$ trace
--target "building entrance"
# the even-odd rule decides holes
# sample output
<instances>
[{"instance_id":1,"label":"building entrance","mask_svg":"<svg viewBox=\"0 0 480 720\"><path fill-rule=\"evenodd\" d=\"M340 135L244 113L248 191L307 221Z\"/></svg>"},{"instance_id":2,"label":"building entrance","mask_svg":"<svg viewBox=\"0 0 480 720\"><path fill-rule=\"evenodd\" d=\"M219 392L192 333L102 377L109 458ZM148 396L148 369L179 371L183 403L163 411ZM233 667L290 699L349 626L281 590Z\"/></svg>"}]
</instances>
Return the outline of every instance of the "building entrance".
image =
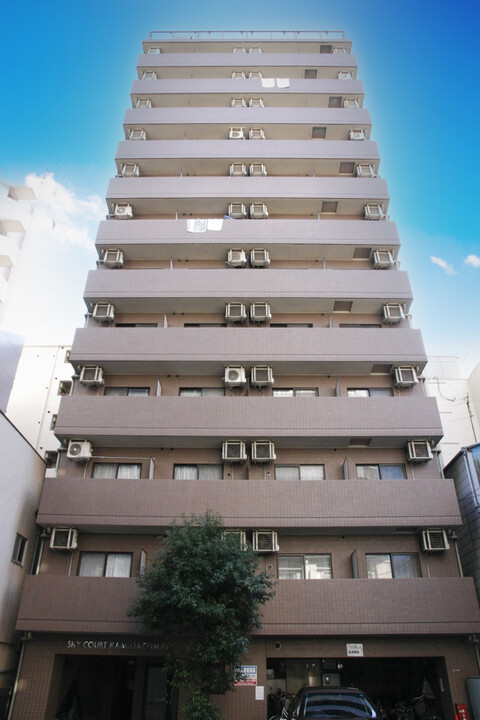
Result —
<instances>
[{"instance_id":1,"label":"building entrance","mask_svg":"<svg viewBox=\"0 0 480 720\"><path fill-rule=\"evenodd\" d=\"M423 693L427 695L430 714L437 714L444 718L450 717L452 706L444 658L325 658L291 658L277 659L267 659L268 718L280 712L283 702L293 696L301 687L318 685L329 686L349 686L361 689L382 709L393 716L395 705L402 701L406 701Z\"/></svg>"}]
</instances>

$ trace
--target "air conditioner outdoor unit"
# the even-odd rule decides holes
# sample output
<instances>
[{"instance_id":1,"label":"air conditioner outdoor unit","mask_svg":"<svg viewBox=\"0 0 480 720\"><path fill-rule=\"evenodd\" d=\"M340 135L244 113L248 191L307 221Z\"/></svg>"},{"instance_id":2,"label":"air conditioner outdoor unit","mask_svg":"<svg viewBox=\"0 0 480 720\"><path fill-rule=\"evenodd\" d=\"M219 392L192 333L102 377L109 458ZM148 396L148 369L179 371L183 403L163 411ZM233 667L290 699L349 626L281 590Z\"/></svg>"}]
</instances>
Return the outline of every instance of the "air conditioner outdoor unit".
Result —
<instances>
[{"instance_id":1,"label":"air conditioner outdoor unit","mask_svg":"<svg viewBox=\"0 0 480 720\"><path fill-rule=\"evenodd\" d=\"M234 46L233 51L233 53L245 53L247 52L245 46Z\"/></svg>"},{"instance_id":2,"label":"air conditioner outdoor unit","mask_svg":"<svg viewBox=\"0 0 480 720\"><path fill-rule=\"evenodd\" d=\"M142 75L142 79L151 79L155 80L157 79L157 75L155 71L143 71Z\"/></svg>"},{"instance_id":3,"label":"air conditioner outdoor unit","mask_svg":"<svg viewBox=\"0 0 480 720\"><path fill-rule=\"evenodd\" d=\"M243 163L232 163L230 166L230 176L247 176L247 169L245 164Z\"/></svg>"},{"instance_id":4,"label":"air conditioner outdoor unit","mask_svg":"<svg viewBox=\"0 0 480 720\"><path fill-rule=\"evenodd\" d=\"M114 312L114 305L107 303L96 303L93 308L92 317L96 320L100 322L112 322L114 319L115 310Z\"/></svg>"},{"instance_id":5,"label":"air conditioner outdoor unit","mask_svg":"<svg viewBox=\"0 0 480 720\"><path fill-rule=\"evenodd\" d=\"M124 256L121 250L106 250L103 254L102 260L103 264L109 267L114 268L120 268L123 266Z\"/></svg>"},{"instance_id":6,"label":"air conditioner outdoor unit","mask_svg":"<svg viewBox=\"0 0 480 720\"><path fill-rule=\"evenodd\" d=\"M156 46L150 46L148 49L147 55L148 54L160 54L161 52L161 48Z\"/></svg>"},{"instance_id":7,"label":"air conditioner outdoor unit","mask_svg":"<svg viewBox=\"0 0 480 720\"><path fill-rule=\"evenodd\" d=\"M140 169L138 164L127 163L129 164L122 164L121 169L121 175L124 177L138 177L140 174Z\"/></svg>"},{"instance_id":8,"label":"air conditioner outdoor unit","mask_svg":"<svg viewBox=\"0 0 480 720\"><path fill-rule=\"evenodd\" d=\"M253 248L250 254L250 263L252 267L268 267L270 264L270 258L269 253L266 249L258 248Z\"/></svg>"},{"instance_id":9,"label":"air conditioner outdoor unit","mask_svg":"<svg viewBox=\"0 0 480 720\"><path fill-rule=\"evenodd\" d=\"M336 54L346 54L347 52L347 48L343 46L334 46L333 49L333 53Z\"/></svg>"},{"instance_id":10,"label":"air conditioner outdoor unit","mask_svg":"<svg viewBox=\"0 0 480 720\"><path fill-rule=\"evenodd\" d=\"M415 368L410 366L405 366L403 367L396 367L394 371L394 383L396 387L404 388L411 387L419 382L418 380Z\"/></svg>"},{"instance_id":11,"label":"air conditioner outdoor unit","mask_svg":"<svg viewBox=\"0 0 480 720\"><path fill-rule=\"evenodd\" d=\"M250 80L251 79L262 79L262 75L261 71L254 70L256 71L250 71L248 76Z\"/></svg>"},{"instance_id":12,"label":"air conditioner outdoor unit","mask_svg":"<svg viewBox=\"0 0 480 720\"><path fill-rule=\"evenodd\" d=\"M152 103L150 98L137 98L135 103L135 107L138 108L149 108L149 110L152 106Z\"/></svg>"},{"instance_id":13,"label":"air conditioner outdoor unit","mask_svg":"<svg viewBox=\"0 0 480 720\"><path fill-rule=\"evenodd\" d=\"M364 208L364 216L366 220L380 220L385 219L385 213L382 206L378 204L367 204Z\"/></svg>"},{"instance_id":14,"label":"air conditioner outdoor unit","mask_svg":"<svg viewBox=\"0 0 480 720\"><path fill-rule=\"evenodd\" d=\"M232 387L236 387L243 386L246 382L246 376L244 367L238 366L230 366L225 368L224 381L226 386Z\"/></svg>"},{"instance_id":15,"label":"air conditioner outdoor unit","mask_svg":"<svg viewBox=\"0 0 480 720\"><path fill-rule=\"evenodd\" d=\"M264 103L262 98L261 97L257 97L255 98L250 98L248 102L248 106L251 107L264 107Z\"/></svg>"},{"instance_id":16,"label":"air conditioner outdoor unit","mask_svg":"<svg viewBox=\"0 0 480 720\"><path fill-rule=\"evenodd\" d=\"M340 71L337 76L339 80L340 79L352 79L352 73L349 71Z\"/></svg>"},{"instance_id":17,"label":"air conditioner outdoor unit","mask_svg":"<svg viewBox=\"0 0 480 720\"><path fill-rule=\"evenodd\" d=\"M244 134L244 130L243 127L231 127L229 131L229 139L243 139L245 138Z\"/></svg>"},{"instance_id":18,"label":"air conditioner outdoor unit","mask_svg":"<svg viewBox=\"0 0 480 720\"><path fill-rule=\"evenodd\" d=\"M228 207L228 215L235 219L243 219L247 217L247 213L246 209L245 204L241 203L230 203Z\"/></svg>"},{"instance_id":19,"label":"air conditioner outdoor unit","mask_svg":"<svg viewBox=\"0 0 480 720\"><path fill-rule=\"evenodd\" d=\"M232 79L245 79L246 77L245 72L243 71L233 71L232 74Z\"/></svg>"},{"instance_id":20,"label":"air conditioner outdoor unit","mask_svg":"<svg viewBox=\"0 0 480 720\"><path fill-rule=\"evenodd\" d=\"M359 164L356 168L356 176L363 178L372 178L376 177L374 166L370 164Z\"/></svg>"},{"instance_id":21,"label":"air conditioner outdoor unit","mask_svg":"<svg viewBox=\"0 0 480 720\"><path fill-rule=\"evenodd\" d=\"M146 132L144 129L132 128L130 131L129 135L129 139L132 140L145 140L147 139Z\"/></svg>"},{"instance_id":22,"label":"air conditioner outdoor unit","mask_svg":"<svg viewBox=\"0 0 480 720\"><path fill-rule=\"evenodd\" d=\"M274 384L273 372L271 367L267 366L255 366L251 368L251 385L258 387L266 387L270 386Z\"/></svg>"},{"instance_id":23,"label":"air conditioner outdoor unit","mask_svg":"<svg viewBox=\"0 0 480 720\"><path fill-rule=\"evenodd\" d=\"M277 532L272 530L260 530L258 531L254 531L252 535L252 542L253 550L259 552L277 552L279 549L277 537Z\"/></svg>"},{"instance_id":24,"label":"air conditioner outdoor unit","mask_svg":"<svg viewBox=\"0 0 480 720\"><path fill-rule=\"evenodd\" d=\"M73 460L80 462L86 462L91 459L93 453L93 449L91 443L85 440L83 441L70 440L68 445L67 454L67 458Z\"/></svg>"},{"instance_id":25,"label":"air conditioner outdoor unit","mask_svg":"<svg viewBox=\"0 0 480 720\"><path fill-rule=\"evenodd\" d=\"M78 531L73 528L68 528L54 527L50 539L50 548L58 550L73 550L77 548L78 542Z\"/></svg>"},{"instance_id":26,"label":"air conditioner outdoor unit","mask_svg":"<svg viewBox=\"0 0 480 720\"><path fill-rule=\"evenodd\" d=\"M249 214L250 218L255 219L264 219L268 218L268 211L267 206L263 203L256 202L251 204L249 210Z\"/></svg>"},{"instance_id":27,"label":"air conditioner outdoor unit","mask_svg":"<svg viewBox=\"0 0 480 720\"><path fill-rule=\"evenodd\" d=\"M116 219L133 219L133 210L131 205L126 203L125 204L115 204L114 211L114 215Z\"/></svg>"},{"instance_id":28,"label":"air conditioner outdoor unit","mask_svg":"<svg viewBox=\"0 0 480 720\"><path fill-rule=\"evenodd\" d=\"M363 129L351 129L349 134L350 140L365 140L366 138L365 133Z\"/></svg>"},{"instance_id":29,"label":"air conditioner outdoor unit","mask_svg":"<svg viewBox=\"0 0 480 720\"><path fill-rule=\"evenodd\" d=\"M405 314L402 305L398 304L385 304L382 309L383 315L383 319L384 323L389 324L395 324L400 322L405 319Z\"/></svg>"},{"instance_id":30,"label":"air conditioner outdoor unit","mask_svg":"<svg viewBox=\"0 0 480 720\"><path fill-rule=\"evenodd\" d=\"M242 249L231 249L228 251L227 262L227 266L232 267L244 267L247 262L246 252Z\"/></svg>"},{"instance_id":31,"label":"air conditioner outdoor unit","mask_svg":"<svg viewBox=\"0 0 480 720\"><path fill-rule=\"evenodd\" d=\"M251 458L253 462L260 463L266 463L274 461L276 459L275 448L274 442L270 441L253 441L251 445Z\"/></svg>"},{"instance_id":32,"label":"air conditioner outdoor unit","mask_svg":"<svg viewBox=\"0 0 480 720\"><path fill-rule=\"evenodd\" d=\"M226 320L230 322L240 322L244 323L247 319L246 306L242 303L227 303L226 307L225 316Z\"/></svg>"},{"instance_id":33,"label":"air conditioner outdoor unit","mask_svg":"<svg viewBox=\"0 0 480 720\"><path fill-rule=\"evenodd\" d=\"M444 551L449 549L449 544L446 531L442 529L429 529L422 531L422 549L424 552L433 551Z\"/></svg>"},{"instance_id":34,"label":"air conditioner outdoor unit","mask_svg":"<svg viewBox=\"0 0 480 720\"><path fill-rule=\"evenodd\" d=\"M253 322L259 322L261 323L270 321L272 316L270 306L268 303L252 303L250 306L250 320Z\"/></svg>"},{"instance_id":35,"label":"air conditioner outdoor unit","mask_svg":"<svg viewBox=\"0 0 480 720\"><path fill-rule=\"evenodd\" d=\"M425 462L429 461L433 459L433 455L430 443L428 440L424 440L420 441L409 441L407 446L408 460L413 463L420 462Z\"/></svg>"},{"instance_id":36,"label":"air conditioner outdoor unit","mask_svg":"<svg viewBox=\"0 0 480 720\"><path fill-rule=\"evenodd\" d=\"M373 253L372 262L374 269L387 269L394 266L395 262L391 251L387 250L378 250Z\"/></svg>"},{"instance_id":37,"label":"air conditioner outdoor unit","mask_svg":"<svg viewBox=\"0 0 480 720\"><path fill-rule=\"evenodd\" d=\"M231 107L246 107L247 105L245 98L241 97L233 97L231 101Z\"/></svg>"},{"instance_id":38,"label":"air conditioner outdoor unit","mask_svg":"<svg viewBox=\"0 0 480 720\"><path fill-rule=\"evenodd\" d=\"M246 532L241 530L223 530L223 538L231 538L235 542L235 546L243 550L247 548Z\"/></svg>"},{"instance_id":39,"label":"air conditioner outdoor unit","mask_svg":"<svg viewBox=\"0 0 480 720\"><path fill-rule=\"evenodd\" d=\"M79 381L82 384L93 387L97 387L104 384L103 375L103 368L99 366L82 366L80 370Z\"/></svg>"},{"instance_id":40,"label":"air conditioner outdoor unit","mask_svg":"<svg viewBox=\"0 0 480 720\"><path fill-rule=\"evenodd\" d=\"M253 140L261 139L265 139L265 134L262 128L251 128L249 132L249 138L250 140L255 139Z\"/></svg>"},{"instance_id":41,"label":"air conditioner outdoor unit","mask_svg":"<svg viewBox=\"0 0 480 720\"><path fill-rule=\"evenodd\" d=\"M358 99L354 98L352 99L344 99L343 103L343 107L346 108L359 108L359 104Z\"/></svg>"},{"instance_id":42,"label":"air conditioner outdoor unit","mask_svg":"<svg viewBox=\"0 0 480 720\"><path fill-rule=\"evenodd\" d=\"M267 171L265 165L262 163L251 163L249 167L249 172L250 176L267 176Z\"/></svg>"},{"instance_id":43,"label":"air conditioner outdoor unit","mask_svg":"<svg viewBox=\"0 0 480 720\"><path fill-rule=\"evenodd\" d=\"M222 460L226 462L232 463L236 463L245 462L247 458L245 443L242 441L237 441L227 440L222 443Z\"/></svg>"},{"instance_id":44,"label":"air conditioner outdoor unit","mask_svg":"<svg viewBox=\"0 0 480 720\"><path fill-rule=\"evenodd\" d=\"M250 46L248 52L251 53L262 53L262 48L259 46Z\"/></svg>"}]
</instances>

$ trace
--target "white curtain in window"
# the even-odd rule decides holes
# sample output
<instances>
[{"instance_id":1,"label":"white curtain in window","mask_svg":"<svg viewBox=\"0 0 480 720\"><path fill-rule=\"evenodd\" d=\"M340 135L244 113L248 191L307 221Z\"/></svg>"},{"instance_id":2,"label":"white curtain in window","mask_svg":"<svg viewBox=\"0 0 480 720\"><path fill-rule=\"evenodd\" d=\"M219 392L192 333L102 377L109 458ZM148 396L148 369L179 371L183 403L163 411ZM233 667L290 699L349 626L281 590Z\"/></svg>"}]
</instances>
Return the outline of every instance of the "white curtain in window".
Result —
<instances>
[{"instance_id":1,"label":"white curtain in window","mask_svg":"<svg viewBox=\"0 0 480 720\"><path fill-rule=\"evenodd\" d=\"M82 553L80 557L79 571L78 572L79 576L92 577L102 577L104 573L105 559L105 553L87 552L89 553Z\"/></svg>"},{"instance_id":2,"label":"white curtain in window","mask_svg":"<svg viewBox=\"0 0 480 720\"><path fill-rule=\"evenodd\" d=\"M224 396L225 394L224 388L202 388L202 395L205 396Z\"/></svg>"},{"instance_id":3,"label":"white curtain in window","mask_svg":"<svg viewBox=\"0 0 480 720\"><path fill-rule=\"evenodd\" d=\"M147 387L143 387L141 388L129 388L128 391L128 396L149 396L151 390Z\"/></svg>"},{"instance_id":4,"label":"white curtain in window","mask_svg":"<svg viewBox=\"0 0 480 720\"><path fill-rule=\"evenodd\" d=\"M321 480L325 478L324 471L324 465L300 465L300 478L302 481L317 480Z\"/></svg>"},{"instance_id":5,"label":"white curtain in window","mask_svg":"<svg viewBox=\"0 0 480 720\"><path fill-rule=\"evenodd\" d=\"M202 395L202 392L200 388L181 388L179 392L180 396L193 397Z\"/></svg>"},{"instance_id":6,"label":"white curtain in window","mask_svg":"<svg viewBox=\"0 0 480 720\"><path fill-rule=\"evenodd\" d=\"M130 577L132 557L130 553L109 553L107 556L107 560L105 572L105 577Z\"/></svg>"},{"instance_id":7,"label":"white curtain in window","mask_svg":"<svg viewBox=\"0 0 480 720\"><path fill-rule=\"evenodd\" d=\"M273 396L276 397L293 397L294 393L293 394L293 389L274 389L273 392Z\"/></svg>"},{"instance_id":8,"label":"white curtain in window","mask_svg":"<svg viewBox=\"0 0 480 720\"><path fill-rule=\"evenodd\" d=\"M306 579L329 579L332 577L331 558L329 555L315 555L311 556L305 556L305 575Z\"/></svg>"},{"instance_id":9,"label":"white curtain in window","mask_svg":"<svg viewBox=\"0 0 480 720\"><path fill-rule=\"evenodd\" d=\"M198 479L203 480L208 480L212 479L215 480L219 480L223 479L223 466L220 464L206 464L198 466Z\"/></svg>"},{"instance_id":10,"label":"white curtain in window","mask_svg":"<svg viewBox=\"0 0 480 720\"><path fill-rule=\"evenodd\" d=\"M117 478L122 479L139 479L141 476L141 464L129 463L125 464L122 463L118 465Z\"/></svg>"},{"instance_id":11,"label":"white curtain in window","mask_svg":"<svg viewBox=\"0 0 480 720\"><path fill-rule=\"evenodd\" d=\"M181 480L193 480L197 479L197 465L175 465L174 470L174 479Z\"/></svg>"},{"instance_id":12,"label":"white curtain in window","mask_svg":"<svg viewBox=\"0 0 480 720\"><path fill-rule=\"evenodd\" d=\"M357 479L365 479L369 480L380 479L379 466L377 465L356 465L357 473Z\"/></svg>"},{"instance_id":13,"label":"white curtain in window","mask_svg":"<svg viewBox=\"0 0 480 720\"><path fill-rule=\"evenodd\" d=\"M107 396L126 396L128 391L129 390L125 387L107 387L104 391L104 395Z\"/></svg>"},{"instance_id":14,"label":"white curtain in window","mask_svg":"<svg viewBox=\"0 0 480 720\"><path fill-rule=\"evenodd\" d=\"M275 476L277 480L299 480L299 466L275 466Z\"/></svg>"},{"instance_id":15,"label":"white curtain in window","mask_svg":"<svg viewBox=\"0 0 480 720\"><path fill-rule=\"evenodd\" d=\"M117 471L117 463L95 463L93 467L93 477L102 479L109 478L115 478Z\"/></svg>"},{"instance_id":16,"label":"white curtain in window","mask_svg":"<svg viewBox=\"0 0 480 720\"><path fill-rule=\"evenodd\" d=\"M378 554L376 555L366 555L367 577L373 579L393 578L390 555L388 554Z\"/></svg>"},{"instance_id":17,"label":"white curtain in window","mask_svg":"<svg viewBox=\"0 0 480 720\"><path fill-rule=\"evenodd\" d=\"M278 559L278 569L279 579L292 579L296 580L304 578L304 565L302 556L280 556Z\"/></svg>"}]
</instances>

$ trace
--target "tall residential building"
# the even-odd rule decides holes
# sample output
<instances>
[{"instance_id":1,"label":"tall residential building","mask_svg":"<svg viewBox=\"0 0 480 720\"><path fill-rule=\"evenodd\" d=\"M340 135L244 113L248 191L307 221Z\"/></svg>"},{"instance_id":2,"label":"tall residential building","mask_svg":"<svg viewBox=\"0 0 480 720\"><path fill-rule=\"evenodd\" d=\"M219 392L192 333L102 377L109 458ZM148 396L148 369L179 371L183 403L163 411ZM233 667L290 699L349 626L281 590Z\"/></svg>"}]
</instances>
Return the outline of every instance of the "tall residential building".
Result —
<instances>
[{"instance_id":1,"label":"tall residential building","mask_svg":"<svg viewBox=\"0 0 480 720\"><path fill-rule=\"evenodd\" d=\"M419 331L410 327L411 291L406 273L398 268L399 236L388 216L388 189L379 172L379 156L349 40L342 33L313 32L153 33L143 46L124 124L126 140L117 147L117 174L107 189L108 219L100 224L97 241L100 262L86 282L87 326L76 333L70 358L77 374L72 395L62 399L55 430L62 447L56 478L47 478L38 514L44 547L37 576L28 577L17 623L26 638L11 720L48 720L67 717L174 720L178 708L162 668L161 647L126 611L136 591L135 577L151 561L163 532L173 520L209 509L220 514L227 528L258 550L260 565L278 579L277 595L264 607L262 628L254 634L247 659L250 683L215 699L230 720L266 720L280 694L309 684L356 685L387 707L427 689L431 704L446 720L453 720L455 703L467 704L466 678L479 674L473 640L480 629L480 617L472 578L461 578L452 531L461 521L452 481L443 479L434 449L443 434L435 399L426 397L418 378L427 360Z\"/></svg>"}]
</instances>

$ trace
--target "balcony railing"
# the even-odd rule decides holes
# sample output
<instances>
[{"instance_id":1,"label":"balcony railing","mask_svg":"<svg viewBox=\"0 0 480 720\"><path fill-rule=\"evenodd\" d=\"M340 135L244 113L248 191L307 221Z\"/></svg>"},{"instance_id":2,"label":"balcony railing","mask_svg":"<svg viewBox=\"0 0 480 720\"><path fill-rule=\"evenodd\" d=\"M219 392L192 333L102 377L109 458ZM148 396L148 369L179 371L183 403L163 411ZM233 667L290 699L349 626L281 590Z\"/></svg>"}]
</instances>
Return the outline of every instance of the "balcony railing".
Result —
<instances>
[{"instance_id":1,"label":"balcony railing","mask_svg":"<svg viewBox=\"0 0 480 720\"><path fill-rule=\"evenodd\" d=\"M242 31L238 30L230 31L151 31L148 37L152 40L167 40L171 41L186 40L200 40L204 41L219 40L326 40L341 40L345 39L345 32L338 30L297 31L287 30L283 31L277 30L264 30L258 31L246 30Z\"/></svg>"}]
</instances>

